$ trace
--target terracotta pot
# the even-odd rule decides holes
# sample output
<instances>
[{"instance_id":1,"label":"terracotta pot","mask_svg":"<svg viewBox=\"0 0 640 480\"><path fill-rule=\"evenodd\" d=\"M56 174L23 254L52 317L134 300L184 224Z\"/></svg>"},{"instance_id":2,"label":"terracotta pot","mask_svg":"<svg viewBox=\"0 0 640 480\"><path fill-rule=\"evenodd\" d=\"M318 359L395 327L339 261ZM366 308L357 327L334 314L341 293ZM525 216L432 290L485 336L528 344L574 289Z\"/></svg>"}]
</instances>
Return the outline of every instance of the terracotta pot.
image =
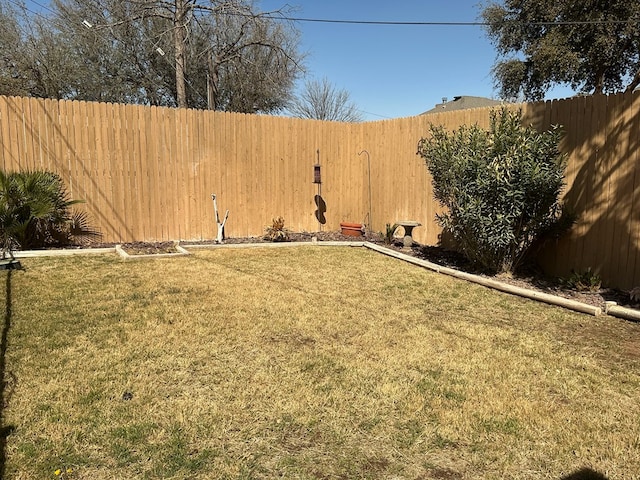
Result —
<instances>
[{"instance_id":1,"label":"terracotta pot","mask_svg":"<svg viewBox=\"0 0 640 480\"><path fill-rule=\"evenodd\" d=\"M341 234L349 236L359 237L363 235L363 228L362 224L345 222L341 222L340 224L341 230Z\"/></svg>"}]
</instances>

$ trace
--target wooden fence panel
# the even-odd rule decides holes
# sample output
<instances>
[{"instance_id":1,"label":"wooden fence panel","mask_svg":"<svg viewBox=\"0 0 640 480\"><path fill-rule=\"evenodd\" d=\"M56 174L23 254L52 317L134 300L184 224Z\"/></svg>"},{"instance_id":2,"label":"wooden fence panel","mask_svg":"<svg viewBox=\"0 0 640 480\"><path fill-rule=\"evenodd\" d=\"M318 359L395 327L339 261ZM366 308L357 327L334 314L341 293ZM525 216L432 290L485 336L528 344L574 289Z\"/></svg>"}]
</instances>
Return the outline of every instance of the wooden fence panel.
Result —
<instances>
[{"instance_id":1,"label":"wooden fence panel","mask_svg":"<svg viewBox=\"0 0 640 480\"><path fill-rule=\"evenodd\" d=\"M434 217L441 207L434 201L430 175L415 149L419 138L429 134L430 122L452 130L466 124L489 125L489 109L446 112L401 119L352 124L192 110L8 97L0 97L0 165L4 170L45 169L61 174L72 197L87 200L84 207L109 242L211 239L217 235L211 195L216 192L221 216L229 208L228 236L261 235L274 216L284 216L288 228L298 231L337 230L341 221L365 222L370 229L385 232L385 224L408 218L424 224L414 232L419 243L437 244L440 232ZM581 217L569 235L545 250L541 258L548 270L558 275L591 267L599 272L607 284L629 288L640 284L640 172L638 152L640 141L640 94L580 97L567 100L511 106L523 110L525 121L542 130L553 124L562 124L567 132L561 148L569 154L565 200ZM327 206L326 224L320 225L315 216L315 194L321 194ZM313 164L321 162L322 184L313 184Z\"/></svg>"},{"instance_id":2,"label":"wooden fence panel","mask_svg":"<svg viewBox=\"0 0 640 480\"><path fill-rule=\"evenodd\" d=\"M9 131L11 144L10 142L11 156L14 166L13 170L25 170L30 168L30 165L25 161L29 159L25 156L24 145L24 131L25 111L28 107L28 99L15 98L11 100L12 112L15 116L11 125L12 129Z\"/></svg>"},{"instance_id":3,"label":"wooden fence panel","mask_svg":"<svg viewBox=\"0 0 640 480\"><path fill-rule=\"evenodd\" d=\"M622 250L627 252L626 259L624 257L620 260L625 263L626 268L623 276L618 277L621 285L632 286L640 285L640 156L640 113L640 95L627 94L628 109L625 114L625 125L629 132L628 156L627 161L632 166L628 169L626 189L628 193L627 217L622 221L629 226L626 243Z\"/></svg>"},{"instance_id":4,"label":"wooden fence panel","mask_svg":"<svg viewBox=\"0 0 640 480\"><path fill-rule=\"evenodd\" d=\"M122 107L118 105L112 105L110 114L112 135L109 142L110 151L106 158L109 163L104 168L110 172L114 181L114 198L111 204L111 219L107 220L108 212L92 212L94 217L103 219L97 224L100 226L111 221L113 225L113 230L117 231L117 235L113 238L105 235L104 240L121 242L135 239L132 229L133 224L127 198L129 173L128 162L121 153L126 151L126 143L125 122Z\"/></svg>"}]
</instances>

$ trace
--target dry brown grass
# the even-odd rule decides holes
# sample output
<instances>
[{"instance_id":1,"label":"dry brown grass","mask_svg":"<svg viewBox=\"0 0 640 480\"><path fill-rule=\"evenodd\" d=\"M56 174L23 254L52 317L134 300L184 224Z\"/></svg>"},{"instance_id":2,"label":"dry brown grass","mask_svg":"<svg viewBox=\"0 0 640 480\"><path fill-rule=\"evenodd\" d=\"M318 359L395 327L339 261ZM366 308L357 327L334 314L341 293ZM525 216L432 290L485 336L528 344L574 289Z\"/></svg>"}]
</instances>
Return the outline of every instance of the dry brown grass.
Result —
<instances>
[{"instance_id":1,"label":"dry brown grass","mask_svg":"<svg viewBox=\"0 0 640 480\"><path fill-rule=\"evenodd\" d=\"M6 478L31 479L56 478L54 470L76 479L190 478L413 479L470 479L474 478L559 479L586 466L613 479L640 478L640 393L639 353L640 326L610 317L593 318L500 293L430 272L363 249L308 247L299 248L198 251L193 257L124 263L115 257L24 259L25 271L11 273L10 322L5 377L3 426L14 428L6 443Z\"/></svg>"}]
</instances>

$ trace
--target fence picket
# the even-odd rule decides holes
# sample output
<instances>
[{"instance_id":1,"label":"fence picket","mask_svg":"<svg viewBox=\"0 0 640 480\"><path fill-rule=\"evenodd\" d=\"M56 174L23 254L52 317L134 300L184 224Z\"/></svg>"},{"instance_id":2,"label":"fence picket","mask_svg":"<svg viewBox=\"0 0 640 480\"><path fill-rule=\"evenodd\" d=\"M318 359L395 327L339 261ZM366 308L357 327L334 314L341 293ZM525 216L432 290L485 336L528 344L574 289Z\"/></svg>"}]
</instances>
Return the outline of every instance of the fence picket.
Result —
<instances>
[{"instance_id":1,"label":"fence picket","mask_svg":"<svg viewBox=\"0 0 640 480\"><path fill-rule=\"evenodd\" d=\"M0 97L0 165L5 171L40 168L51 169L63 177L72 196L86 200L86 209L107 241L212 239L216 234L210 193L216 193L221 214L230 209L227 236L261 235L271 218L282 214L288 228L300 231L338 230L340 221L368 222L372 231L385 231L385 224L403 219L418 220L424 226L414 231L417 242L436 244L440 230L434 219L439 207L433 196L430 178L421 158L415 155L417 140L428 134L430 122L452 130L464 123L488 127L489 109L446 112L407 118L354 124L181 109L6 97ZM544 253L544 264L557 275L590 267L598 269L606 284L628 288L640 285L640 179L637 150L640 143L640 93L620 95L584 97L509 107L523 109L525 121L540 129L559 122L568 131L561 148L569 154L566 199L582 216L572 233ZM326 224L320 226L315 216L314 195L320 192L327 205ZM319 158L322 171L322 186L313 183L313 166ZM371 166L371 206L369 202L369 159Z\"/></svg>"}]
</instances>

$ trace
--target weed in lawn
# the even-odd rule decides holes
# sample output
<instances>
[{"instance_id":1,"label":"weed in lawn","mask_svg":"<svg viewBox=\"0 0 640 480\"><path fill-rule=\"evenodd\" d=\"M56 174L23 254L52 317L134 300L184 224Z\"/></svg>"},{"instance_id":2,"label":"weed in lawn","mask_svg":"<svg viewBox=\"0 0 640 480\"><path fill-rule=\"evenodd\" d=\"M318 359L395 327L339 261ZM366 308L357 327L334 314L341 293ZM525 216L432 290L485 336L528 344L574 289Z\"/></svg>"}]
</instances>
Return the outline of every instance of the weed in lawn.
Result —
<instances>
[{"instance_id":1,"label":"weed in lawn","mask_svg":"<svg viewBox=\"0 0 640 480\"><path fill-rule=\"evenodd\" d=\"M432 445L439 449L443 449L451 447L456 447L457 443L442 435L436 431L433 436L431 441Z\"/></svg>"},{"instance_id":2,"label":"weed in lawn","mask_svg":"<svg viewBox=\"0 0 640 480\"><path fill-rule=\"evenodd\" d=\"M409 419L401 422L397 422L395 426L396 430L396 440L401 448L407 448L412 446L419 440L425 429L422 421L415 419Z\"/></svg>"},{"instance_id":3,"label":"weed in lawn","mask_svg":"<svg viewBox=\"0 0 640 480\"><path fill-rule=\"evenodd\" d=\"M64 468L59 468L54 471L54 474L57 478L62 479L67 479L72 478L73 473L73 469L70 467L62 467Z\"/></svg>"}]
</instances>

